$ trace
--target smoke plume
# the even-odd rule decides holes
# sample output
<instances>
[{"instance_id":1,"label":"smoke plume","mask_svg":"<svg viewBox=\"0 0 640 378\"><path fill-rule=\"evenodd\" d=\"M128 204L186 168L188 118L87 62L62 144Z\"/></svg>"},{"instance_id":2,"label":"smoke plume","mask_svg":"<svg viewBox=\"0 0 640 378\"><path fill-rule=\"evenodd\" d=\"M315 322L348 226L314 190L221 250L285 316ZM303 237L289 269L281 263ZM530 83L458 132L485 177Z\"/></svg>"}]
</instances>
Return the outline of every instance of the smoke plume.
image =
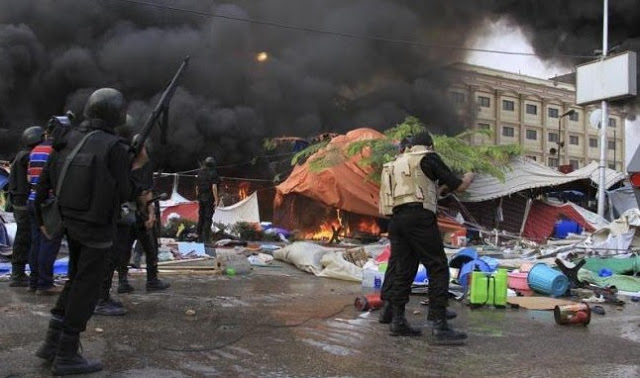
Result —
<instances>
[{"instance_id":1,"label":"smoke plume","mask_svg":"<svg viewBox=\"0 0 640 378\"><path fill-rule=\"evenodd\" d=\"M121 90L130 102L129 112L140 125L185 55L191 55L191 63L171 104L168 146L155 146L155 157L166 170L192 168L206 156L213 155L222 164L249 160L260 151L262 138L277 136L309 136L326 132L342 132L362 125L383 130L403 120L406 115L416 115L437 132L455 133L465 126L452 109L445 94L448 78L442 67L465 58L465 51L425 45L464 46L485 23L503 17L522 28L539 54L590 54L601 45L601 0L574 0L558 2L527 0L460 0L451 2L400 0L304 0L239 0L228 2L189 0L144 0L164 8L117 0L3 0L0 4L0 149L5 158L17 149L17 140L24 127L45 122L50 116L70 109L80 115L87 96L95 89L108 86ZM611 1L611 42L621 44L640 35L640 11L633 0ZM357 35L418 42L423 45L396 43L373 38L354 38L234 20L229 18L249 19ZM577 63L570 58L551 58L568 65ZM257 59L259 52L267 52L266 59ZM165 7L188 9L193 13L174 10Z\"/></svg>"}]
</instances>

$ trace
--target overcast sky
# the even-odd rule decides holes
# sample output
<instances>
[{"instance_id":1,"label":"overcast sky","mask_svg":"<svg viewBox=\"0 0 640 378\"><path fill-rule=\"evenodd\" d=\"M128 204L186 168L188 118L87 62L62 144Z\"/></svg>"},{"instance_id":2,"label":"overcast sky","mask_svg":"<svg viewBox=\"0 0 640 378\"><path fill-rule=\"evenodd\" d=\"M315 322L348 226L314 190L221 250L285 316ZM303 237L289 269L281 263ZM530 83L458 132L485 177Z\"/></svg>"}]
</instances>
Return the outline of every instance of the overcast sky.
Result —
<instances>
[{"instance_id":1,"label":"overcast sky","mask_svg":"<svg viewBox=\"0 0 640 378\"><path fill-rule=\"evenodd\" d=\"M556 75L570 72L572 68L552 65L544 62L536 57L524 56L517 56L479 52L472 52L467 59L468 63L479 65L535 77L548 79ZM520 52L533 53L533 49L522 32L518 29L507 26L504 22L499 21L490 26L482 33L478 33L486 36L474 43L473 48ZM631 122L626 120L626 144L625 148L626 154L626 167L636 148L640 145L640 120Z\"/></svg>"}]
</instances>

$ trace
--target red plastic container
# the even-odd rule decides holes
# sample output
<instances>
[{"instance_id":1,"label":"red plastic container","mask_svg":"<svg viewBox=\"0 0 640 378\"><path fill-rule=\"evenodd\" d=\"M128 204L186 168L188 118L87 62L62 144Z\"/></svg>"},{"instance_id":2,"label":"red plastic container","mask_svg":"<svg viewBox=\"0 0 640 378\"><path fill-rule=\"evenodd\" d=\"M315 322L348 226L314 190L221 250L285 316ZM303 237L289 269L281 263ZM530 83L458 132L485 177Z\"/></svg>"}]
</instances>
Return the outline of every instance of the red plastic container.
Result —
<instances>
[{"instance_id":1,"label":"red plastic container","mask_svg":"<svg viewBox=\"0 0 640 378\"><path fill-rule=\"evenodd\" d=\"M508 287L514 290L523 291L529 291L531 290L527 282L528 272L515 273L511 272L512 273L508 273Z\"/></svg>"}]
</instances>

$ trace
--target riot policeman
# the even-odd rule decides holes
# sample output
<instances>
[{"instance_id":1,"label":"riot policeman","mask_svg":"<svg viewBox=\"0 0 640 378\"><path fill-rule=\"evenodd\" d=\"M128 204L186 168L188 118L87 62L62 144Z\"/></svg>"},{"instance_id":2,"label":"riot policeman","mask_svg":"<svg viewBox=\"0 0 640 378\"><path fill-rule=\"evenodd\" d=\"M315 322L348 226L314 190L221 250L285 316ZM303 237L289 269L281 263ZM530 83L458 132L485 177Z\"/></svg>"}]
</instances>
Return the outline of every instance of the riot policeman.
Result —
<instances>
[{"instance_id":1,"label":"riot policeman","mask_svg":"<svg viewBox=\"0 0 640 378\"><path fill-rule=\"evenodd\" d=\"M39 126L33 126L24 130L21 138L22 148L12 160L9 181L9 194L11 202L13 206L13 212L17 227L16 234L14 241L12 255L12 269L10 286L15 287L25 287L29 285L29 280L25 273L25 267L28 261L31 242L31 224L28 211L27 204L30 188L28 177L28 171L29 157L31 149L43 141L44 137L44 129Z\"/></svg>"},{"instance_id":2,"label":"riot policeman","mask_svg":"<svg viewBox=\"0 0 640 378\"><path fill-rule=\"evenodd\" d=\"M460 192L466 190L473 180L474 174L470 172L465 174L462 180L457 178L434 151L432 137L426 132L415 136L410 147L393 161L384 165L382 174L379 205L381 214L392 217L389 223L389 235L391 243L391 256L383 288L382 299L386 301L384 312L392 311L391 335L416 336L421 334L421 330L411 327L405 316L405 306L409 299L412 283L420 263L425 265L429 274L429 310L428 319L433 321L432 333L437 344L461 343L468 337L465 333L453 330L447 322L449 271L441 235L438 227L436 214L439 185L444 185L444 189Z\"/></svg>"},{"instance_id":3,"label":"riot policeman","mask_svg":"<svg viewBox=\"0 0 640 378\"><path fill-rule=\"evenodd\" d=\"M114 128L124 122L127 107L123 94L111 88L102 88L91 94L84 108L84 122L69 130L51 155L41 174L35 199L36 217L44 233L49 235L43 225L41 205L51 190L57 190L60 183L57 201L69 247L69 278L53 309L44 344L35 352L38 357L52 361L53 374L61 375L87 373L102 370L100 361L87 361L78 352L79 334L83 332L97 302L108 253L113 246L115 231L115 219L121 203L137 195L131 176L132 171L140 168L148 159L144 150L132 161L128 148L114 133Z\"/></svg>"},{"instance_id":4,"label":"riot policeman","mask_svg":"<svg viewBox=\"0 0 640 378\"><path fill-rule=\"evenodd\" d=\"M206 243L210 241L211 235L212 218L216 208L219 204L218 185L220 181L216 168L216 163L214 157L207 157L198 174L196 190L199 208L197 229L198 239L201 242Z\"/></svg>"}]
</instances>

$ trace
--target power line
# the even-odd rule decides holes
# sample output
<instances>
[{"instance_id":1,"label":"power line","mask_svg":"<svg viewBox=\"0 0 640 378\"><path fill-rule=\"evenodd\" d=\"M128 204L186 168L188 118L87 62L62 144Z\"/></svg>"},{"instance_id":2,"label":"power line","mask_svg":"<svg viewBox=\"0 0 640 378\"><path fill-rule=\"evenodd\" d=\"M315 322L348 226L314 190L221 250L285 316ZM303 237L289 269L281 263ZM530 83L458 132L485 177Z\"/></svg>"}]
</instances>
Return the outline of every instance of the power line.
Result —
<instances>
[{"instance_id":1,"label":"power line","mask_svg":"<svg viewBox=\"0 0 640 378\"><path fill-rule=\"evenodd\" d=\"M555 54L543 54L487 49L474 48L452 45L447 45L384 37L373 36L349 33L344 32L313 28L302 26L286 24L266 20L243 18L224 15L218 15L205 12L181 8L172 6L157 4L136 0L110 0L120 2L146 6L175 11L193 14L210 18L217 18L279 28L346 38L366 40L382 42L403 44L413 46L431 48L468 51L517 56L546 57L578 58L581 59L594 59L595 57L591 55Z\"/></svg>"}]
</instances>

